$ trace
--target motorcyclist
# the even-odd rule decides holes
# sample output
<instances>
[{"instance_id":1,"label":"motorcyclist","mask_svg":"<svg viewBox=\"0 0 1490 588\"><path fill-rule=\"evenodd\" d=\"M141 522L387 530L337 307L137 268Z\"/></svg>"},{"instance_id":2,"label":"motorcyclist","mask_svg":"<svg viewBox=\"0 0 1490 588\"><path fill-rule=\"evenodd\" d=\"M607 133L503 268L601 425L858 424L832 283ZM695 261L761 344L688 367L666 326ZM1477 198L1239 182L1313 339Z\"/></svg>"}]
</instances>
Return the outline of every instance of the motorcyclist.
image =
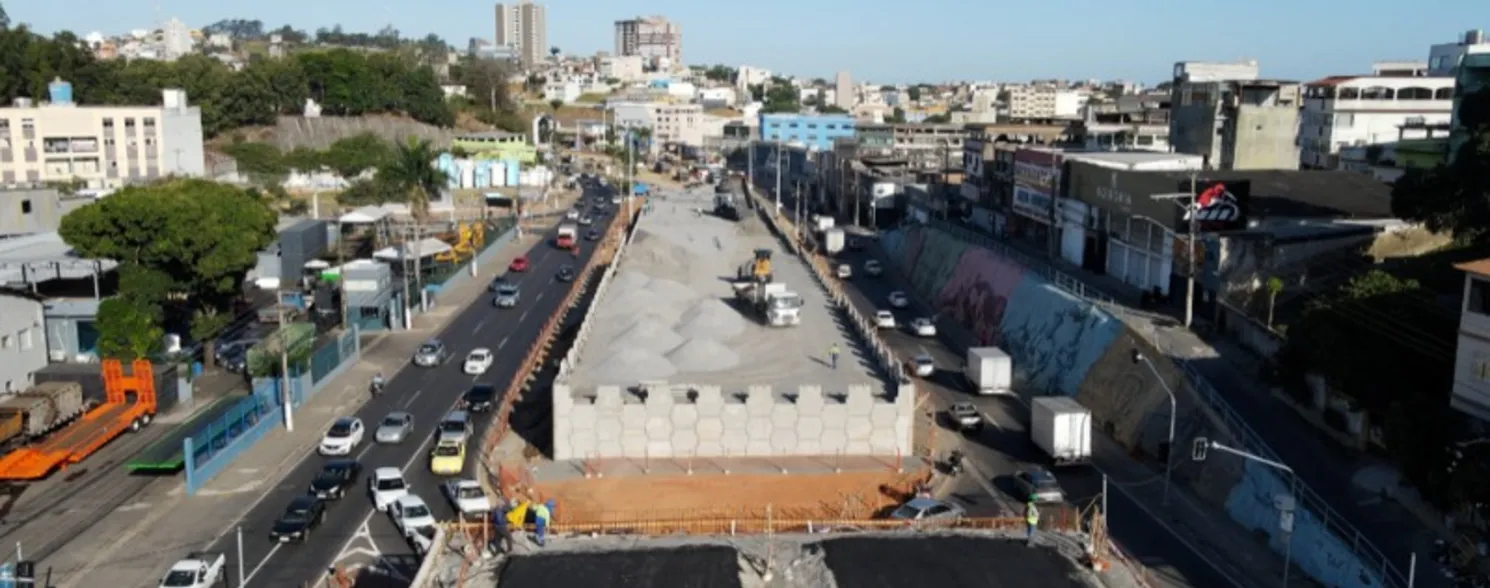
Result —
<instances>
[{"instance_id":1,"label":"motorcyclist","mask_svg":"<svg viewBox=\"0 0 1490 588\"><path fill-rule=\"evenodd\" d=\"M377 394L382 391L386 383L383 373L380 371L373 376L370 387L373 394Z\"/></svg>"},{"instance_id":2,"label":"motorcyclist","mask_svg":"<svg viewBox=\"0 0 1490 588\"><path fill-rule=\"evenodd\" d=\"M964 454L959 450L952 450L949 454L947 459L948 471L954 475L960 474L963 468L963 464Z\"/></svg>"}]
</instances>

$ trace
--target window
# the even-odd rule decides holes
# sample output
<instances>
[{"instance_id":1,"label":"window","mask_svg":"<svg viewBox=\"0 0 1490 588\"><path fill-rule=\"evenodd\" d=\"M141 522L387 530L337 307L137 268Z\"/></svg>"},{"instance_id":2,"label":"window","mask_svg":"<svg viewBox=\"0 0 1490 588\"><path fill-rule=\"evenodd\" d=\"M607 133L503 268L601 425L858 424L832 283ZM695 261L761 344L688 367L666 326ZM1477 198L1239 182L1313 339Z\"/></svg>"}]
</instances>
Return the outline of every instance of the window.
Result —
<instances>
[{"instance_id":1,"label":"window","mask_svg":"<svg viewBox=\"0 0 1490 588\"><path fill-rule=\"evenodd\" d=\"M1465 310L1478 314L1490 316L1490 282L1476 278L1470 278L1470 283L1469 292L1465 301Z\"/></svg>"},{"instance_id":2,"label":"window","mask_svg":"<svg viewBox=\"0 0 1490 588\"><path fill-rule=\"evenodd\" d=\"M30 214L32 211L32 202L28 199L21 201L21 214Z\"/></svg>"},{"instance_id":3,"label":"window","mask_svg":"<svg viewBox=\"0 0 1490 588\"><path fill-rule=\"evenodd\" d=\"M124 125L129 128L133 128L135 125L135 118L124 118Z\"/></svg>"},{"instance_id":4,"label":"window","mask_svg":"<svg viewBox=\"0 0 1490 588\"><path fill-rule=\"evenodd\" d=\"M9 335L0 336L0 350L7 350L11 348L12 342L12 337Z\"/></svg>"},{"instance_id":5,"label":"window","mask_svg":"<svg viewBox=\"0 0 1490 588\"><path fill-rule=\"evenodd\" d=\"M18 336L20 347L22 351L31 350L34 345L33 341L32 330L28 328L19 331Z\"/></svg>"}]
</instances>

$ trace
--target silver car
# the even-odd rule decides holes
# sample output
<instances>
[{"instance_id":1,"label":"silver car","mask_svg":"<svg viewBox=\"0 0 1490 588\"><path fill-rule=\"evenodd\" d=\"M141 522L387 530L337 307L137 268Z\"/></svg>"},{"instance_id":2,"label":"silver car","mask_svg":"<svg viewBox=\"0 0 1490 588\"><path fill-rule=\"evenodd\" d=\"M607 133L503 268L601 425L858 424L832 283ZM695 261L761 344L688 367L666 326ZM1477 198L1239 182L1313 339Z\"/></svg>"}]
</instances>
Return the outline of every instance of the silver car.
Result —
<instances>
[{"instance_id":1,"label":"silver car","mask_svg":"<svg viewBox=\"0 0 1490 588\"><path fill-rule=\"evenodd\" d=\"M450 353L447 347L439 340L431 339L422 344L416 351L413 358L413 362L416 366L423 367L432 367L440 365L450 357Z\"/></svg>"},{"instance_id":2,"label":"silver car","mask_svg":"<svg viewBox=\"0 0 1490 588\"><path fill-rule=\"evenodd\" d=\"M520 290L518 286L514 284L505 284L498 287L494 301L494 305L499 308L511 308L517 306L520 300Z\"/></svg>"},{"instance_id":3,"label":"silver car","mask_svg":"<svg viewBox=\"0 0 1490 588\"><path fill-rule=\"evenodd\" d=\"M965 517L965 510L959 505L944 501L928 498L916 498L907 502L898 508L890 515L891 519L914 521L934 520L939 521L954 521Z\"/></svg>"},{"instance_id":4,"label":"silver car","mask_svg":"<svg viewBox=\"0 0 1490 588\"><path fill-rule=\"evenodd\" d=\"M375 441L379 443L387 443L392 444L401 443L412 434L414 427L414 418L412 414L405 412L391 412L383 418L375 432Z\"/></svg>"},{"instance_id":5,"label":"silver car","mask_svg":"<svg viewBox=\"0 0 1490 588\"><path fill-rule=\"evenodd\" d=\"M1041 504L1060 503L1065 502L1065 495L1057 479L1051 472L1041 469L1018 472L1015 476L1016 481L1025 495L1019 498L1031 500Z\"/></svg>"}]
</instances>

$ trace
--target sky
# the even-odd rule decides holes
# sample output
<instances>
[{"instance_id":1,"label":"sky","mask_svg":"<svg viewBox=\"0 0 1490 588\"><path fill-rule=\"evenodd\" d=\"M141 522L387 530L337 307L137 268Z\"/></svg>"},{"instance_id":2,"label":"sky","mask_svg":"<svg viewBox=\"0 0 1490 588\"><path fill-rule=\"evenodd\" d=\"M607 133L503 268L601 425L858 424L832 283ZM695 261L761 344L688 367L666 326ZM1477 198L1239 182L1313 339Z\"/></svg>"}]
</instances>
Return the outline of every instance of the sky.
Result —
<instances>
[{"instance_id":1,"label":"sky","mask_svg":"<svg viewBox=\"0 0 1490 588\"><path fill-rule=\"evenodd\" d=\"M1259 60L1263 77L1307 81L1330 75L1367 73L1373 60L1426 60L1430 44L1454 41L1470 28L1490 28L1490 0L1158 0L896 1L756 0L749 2L662 0L553 0L546 3L549 42L571 55L613 50L613 21L644 15L662 15L682 25L684 61L690 64L751 65L799 76L831 78L836 71L848 71L854 80L887 83L962 81L1024 81L1038 78L1126 80L1152 84L1168 79L1173 62ZM494 3L447 0L260 0L239 5L169 0L1 0L11 19L47 33L58 31L119 33L153 26L173 16L196 28L226 18L259 19L272 29L284 24L311 31L340 24L347 30L374 32L390 23L406 36L421 37L433 31L461 49L470 37L493 37Z\"/></svg>"}]
</instances>

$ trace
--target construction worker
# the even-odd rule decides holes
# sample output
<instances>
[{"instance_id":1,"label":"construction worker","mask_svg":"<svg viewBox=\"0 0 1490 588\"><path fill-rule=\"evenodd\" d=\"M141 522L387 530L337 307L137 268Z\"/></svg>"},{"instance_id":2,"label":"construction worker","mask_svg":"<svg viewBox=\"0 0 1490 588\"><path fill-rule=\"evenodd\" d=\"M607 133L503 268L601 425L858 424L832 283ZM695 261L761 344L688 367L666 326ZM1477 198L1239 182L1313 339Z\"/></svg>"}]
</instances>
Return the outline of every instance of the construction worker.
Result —
<instances>
[{"instance_id":1,"label":"construction worker","mask_svg":"<svg viewBox=\"0 0 1490 588\"><path fill-rule=\"evenodd\" d=\"M546 531L549 524L551 515L550 510L547 504L539 502L535 502L531 507L534 513L535 531L535 542L540 547L544 546Z\"/></svg>"},{"instance_id":2,"label":"construction worker","mask_svg":"<svg viewBox=\"0 0 1490 588\"><path fill-rule=\"evenodd\" d=\"M1040 514L1033 496L1027 500L1025 516L1027 527L1027 541L1029 546L1034 546L1035 533L1039 523Z\"/></svg>"},{"instance_id":3,"label":"construction worker","mask_svg":"<svg viewBox=\"0 0 1490 588\"><path fill-rule=\"evenodd\" d=\"M831 368L836 370L840 353L840 349L837 343L833 343L828 350L828 354Z\"/></svg>"}]
</instances>

